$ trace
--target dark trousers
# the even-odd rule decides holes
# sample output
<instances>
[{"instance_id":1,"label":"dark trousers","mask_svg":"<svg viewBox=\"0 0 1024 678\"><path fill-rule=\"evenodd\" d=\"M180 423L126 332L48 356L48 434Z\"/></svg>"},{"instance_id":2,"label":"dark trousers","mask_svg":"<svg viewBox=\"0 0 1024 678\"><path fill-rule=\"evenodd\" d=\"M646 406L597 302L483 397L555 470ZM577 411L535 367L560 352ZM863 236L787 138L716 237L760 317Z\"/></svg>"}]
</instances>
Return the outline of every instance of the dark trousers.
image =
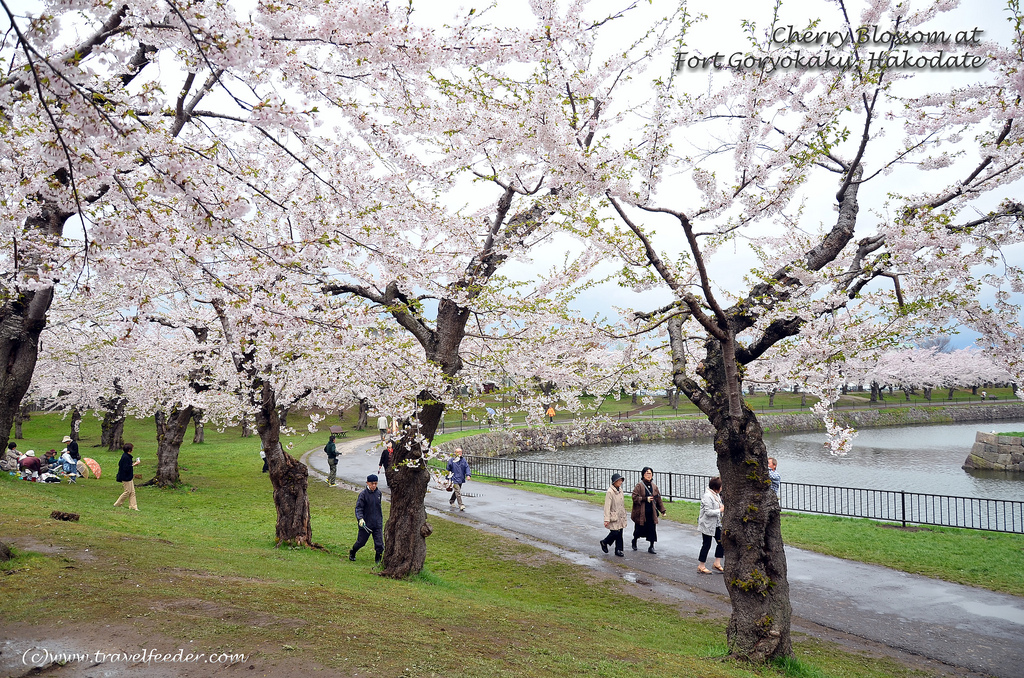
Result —
<instances>
[{"instance_id":1,"label":"dark trousers","mask_svg":"<svg viewBox=\"0 0 1024 678\"><path fill-rule=\"evenodd\" d=\"M715 558L718 559L722 558L725 553L721 544L721 527L717 527L714 537L706 534L702 534L703 544L699 556L699 563L705 563L709 552L712 539L713 537L717 544L715 554Z\"/></svg>"},{"instance_id":2,"label":"dark trousers","mask_svg":"<svg viewBox=\"0 0 1024 678\"><path fill-rule=\"evenodd\" d=\"M610 530L607 536L601 542L610 545L614 542L615 546L615 550L620 552L624 550L623 533L623 529L614 530Z\"/></svg>"},{"instance_id":3,"label":"dark trousers","mask_svg":"<svg viewBox=\"0 0 1024 678\"><path fill-rule=\"evenodd\" d=\"M329 484L334 484L336 479L337 457L328 457L329 468L328 481Z\"/></svg>"},{"instance_id":4,"label":"dark trousers","mask_svg":"<svg viewBox=\"0 0 1024 678\"><path fill-rule=\"evenodd\" d=\"M372 529L372 535L374 543L375 556L375 560L380 561L384 548L384 544L382 527L377 527ZM367 542L371 534L366 529L358 528L358 534L357 539L350 552L354 556Z\"/></svg>"}]
</instances>

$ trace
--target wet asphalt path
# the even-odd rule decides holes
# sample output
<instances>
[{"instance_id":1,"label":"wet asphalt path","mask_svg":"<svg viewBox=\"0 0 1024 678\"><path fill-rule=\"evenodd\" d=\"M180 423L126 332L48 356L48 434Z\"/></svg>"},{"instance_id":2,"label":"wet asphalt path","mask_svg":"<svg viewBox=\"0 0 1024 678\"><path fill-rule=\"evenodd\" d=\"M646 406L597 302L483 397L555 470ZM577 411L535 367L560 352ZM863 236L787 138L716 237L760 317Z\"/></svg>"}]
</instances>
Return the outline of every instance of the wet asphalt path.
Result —
<instances>
[{"instance_id":1,"label":"wet asphalt path","mask_svg":"<svg viewBox=\"0 0 1024 678\"><path fill-rule=\"evenodd\" d=\"M795 628L803 621L984 675L1012 678L1024 677L1024 598L946 582L788 547L786 551ZM470 479L463 487L467 511L461 513L448 507L448 494L436 489L426 494L427 511L526 541L573 561L644 586L667 599L710 606L728 613L728 596L721 574L699 575L695 566L702 539L695 527L666 521L660 522L656 556L646 552L646 541L640 540L640 551L630 551L631 526L626 529L625 558L602 554L598 541L605 536L600 508L583 501L546 496L510 487L475 483ZM369 473L376 473L380 447L366 439L339 444L338 477L360 487ZM315 470L327 473L327 460L319 448L302 459ZM386 479L381 475L381 488L387 494Z\"/></svg>"}]
</instances>

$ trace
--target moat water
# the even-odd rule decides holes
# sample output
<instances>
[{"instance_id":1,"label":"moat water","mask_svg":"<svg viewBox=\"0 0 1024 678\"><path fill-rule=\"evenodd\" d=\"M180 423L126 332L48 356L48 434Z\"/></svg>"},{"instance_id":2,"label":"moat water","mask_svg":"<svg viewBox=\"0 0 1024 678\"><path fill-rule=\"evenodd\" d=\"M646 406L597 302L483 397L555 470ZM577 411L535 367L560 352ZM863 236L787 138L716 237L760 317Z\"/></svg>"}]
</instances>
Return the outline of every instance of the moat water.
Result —
<instances>
[{"instance_id":1,"label":"moat water","mask_svg":"<svg viewBox=\"0 0 1024 678\"><path fill-rule=\"evenodd\" d=\"M825 433L771 434L765 437L768 453L778 459L780 472L784 482L869 488L958 496L1019 500L1024 502L1024 474L1012 475L1001 472L967 472L961 468L973 444L977 431L991 432L1024 431L1024 421L862 429L858 434L852 450L844 457L833 457L824 446ZM717 475L716 462L710 438L690 440L675 440L570 448L517 455L519 459L608 468L637 468L649 466L658 471L696 474Z\"/></svg>"}]
</instances>

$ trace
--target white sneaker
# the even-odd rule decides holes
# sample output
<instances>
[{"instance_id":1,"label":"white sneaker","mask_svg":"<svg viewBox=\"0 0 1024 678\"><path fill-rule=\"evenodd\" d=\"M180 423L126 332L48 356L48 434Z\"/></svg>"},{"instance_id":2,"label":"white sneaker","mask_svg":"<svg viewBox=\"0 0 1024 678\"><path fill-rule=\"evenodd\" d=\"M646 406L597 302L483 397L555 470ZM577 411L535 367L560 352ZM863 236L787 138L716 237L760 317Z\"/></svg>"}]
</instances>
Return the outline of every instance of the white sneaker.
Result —
<instances>
[{"instance_id":1,"label":"white sneaker","mask_svg":"<svg viewBox=\"0 0 1024 678\"><path fill-rule=\"evenodd\" d=\"M465 511L465 506L463 505L459 507L460 512L461 511Z\"/></svg>"}]
</instances>

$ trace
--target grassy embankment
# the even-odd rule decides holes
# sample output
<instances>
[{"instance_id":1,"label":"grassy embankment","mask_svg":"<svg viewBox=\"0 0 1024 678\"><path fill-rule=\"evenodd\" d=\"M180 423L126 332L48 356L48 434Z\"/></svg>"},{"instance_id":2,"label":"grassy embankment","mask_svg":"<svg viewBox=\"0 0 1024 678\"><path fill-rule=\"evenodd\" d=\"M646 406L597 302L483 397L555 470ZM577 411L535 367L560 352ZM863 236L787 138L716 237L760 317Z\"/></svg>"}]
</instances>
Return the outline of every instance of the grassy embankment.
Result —
<instances>
[{"instance_id":1,"label":"grassy embankment","mask_svg":"<svg viewBox=\"0 0 1024 678\"><path fill-rule=\"evenodd\" d=\"M616 400L611 397L600 398L589 396L580 400L590 408L582 416L602 415L617 418L628 414L630 418L684 418L700 416L698 409L684 397L679 398L677 408L669 407L665 396L655 397L651 403L645 405L640 402L633 404L628 396ZM853 392L841 397L837 405L840 409L851 407L859 409L869 407L882 409L912 405L921 406L942 406L952 403L981 403L980 395L973 395L970 389L955 390L952 401L947 399L948 390L940 389L933 392L932 400L927 400L919 393L911 395L909 402L903 392L885 393L882 402L869 403L870 392ZM502 408L502 397L489 395L482 398L483 406L470 408L463 413L450 408L445 412L444 423L445 433L483 430L487 428L485 407L489 405L498 410ZM808 411L818 400L812 396L787 392L776 393L769 406L769 396L762 393L744 396L745 401L758 415L803 409ZM1017 401L1011 388L987 388L987 395L998 404ZM555 423L572 421L576 415L557 404ZM512 424L522 424L526 418L524 412L511 412L507 414Z\"/></svg>"},{"instance_id":2,"label":"grassy embankment","mask_svg":"<svg viewBox=\"0 0 1024 678\"><path fill-rule=\"evenodd\" d=\"M900 676L923 675L889 659L849 653L816 641L797 639L797 662L785 668L753 668L724 659L724 620L650 601L641 604L623 594L623 586L527 546L442 520L435 520L426 571L406 582L383 579L371 572L372 553L365 549L353 565L343 557L355 535L352 514L356 494L313 481L309 491L315 538L326 550L273 549L274 511L268 479L261 473L257 439L208 430L206 445L183 444L181 462L184 485L178 489L138 488L140 513L111 507L121 488L113 479L118 455L91 447L99 438L98 425L91 417L83 423L82 452L102 463L105 477L54 486L23 482L4 474L0 480L0 538L20 545L15 559L1 565L0 626L28 625L57 642L101 621L114 631L128 626L144 636L168 639L205 652L249 652L251 661L327 667L335 671L386 676L466 675L474 676L598 674L603 676L670 675L733 676ZM68 423L38 414L26 424L22 450L55 447ZM137 469L141 482L152 470L155 447L152 422L128 422L126 436L144 461ZM58 522L48 517L52 509L80 513L80 522ZM292 439L298 451L320 445L320 436Z\"/></svg>"}]
</instances>

